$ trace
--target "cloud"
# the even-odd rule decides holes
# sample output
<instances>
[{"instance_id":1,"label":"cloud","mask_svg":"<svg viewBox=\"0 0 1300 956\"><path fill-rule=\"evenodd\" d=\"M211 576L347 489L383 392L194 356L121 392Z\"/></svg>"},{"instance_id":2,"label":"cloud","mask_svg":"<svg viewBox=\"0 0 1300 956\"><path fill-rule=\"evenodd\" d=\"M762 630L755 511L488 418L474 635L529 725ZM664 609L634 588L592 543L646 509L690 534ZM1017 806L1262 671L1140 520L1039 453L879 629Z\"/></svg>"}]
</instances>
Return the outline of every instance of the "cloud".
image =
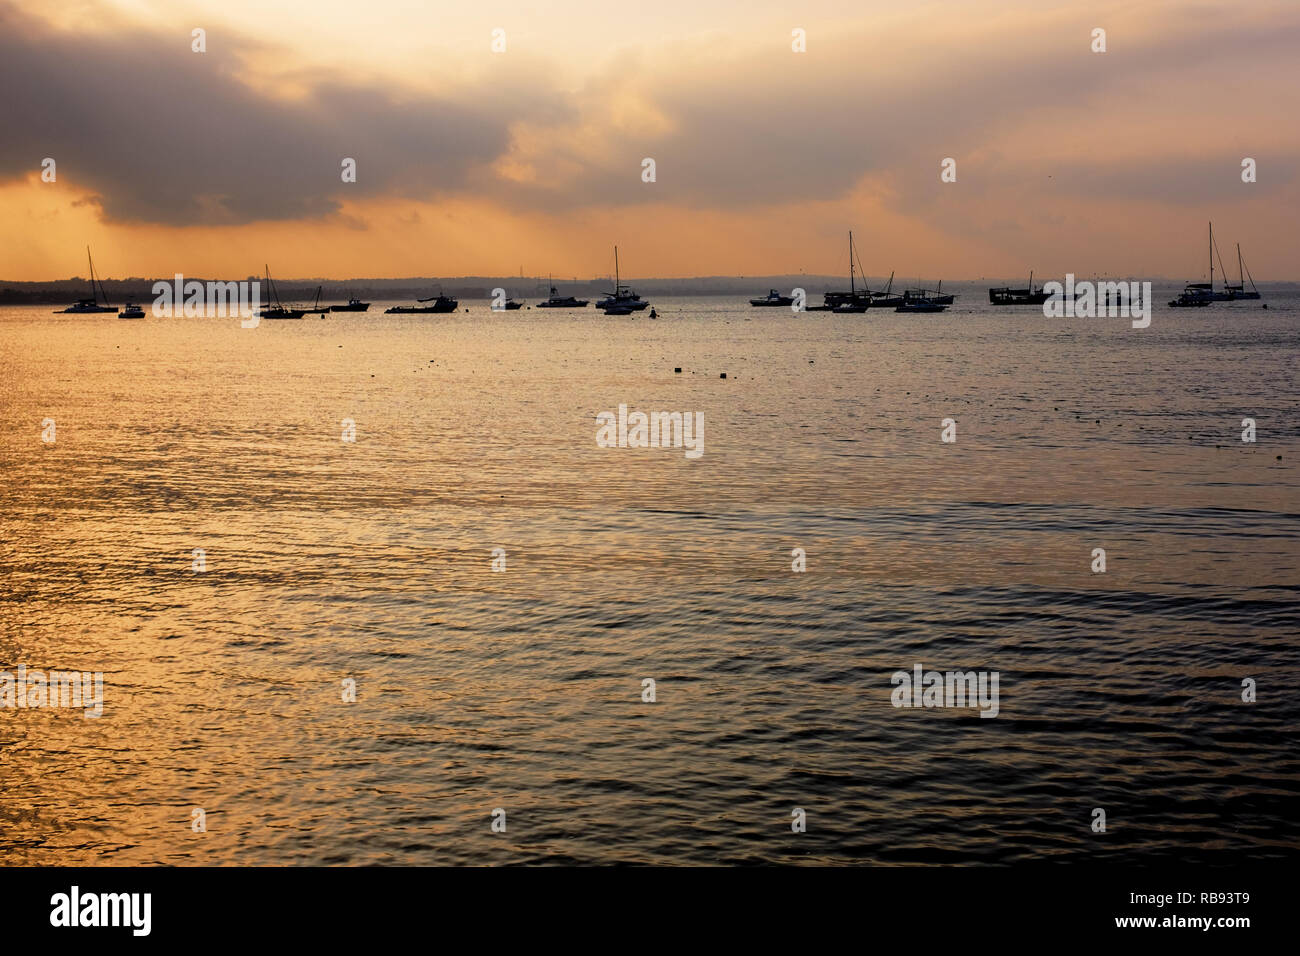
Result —
<instances>
[{"instance_id":1,"label":"cloud","mask_svg":"<svg viewBox=\"0 0 1300 956\"><path fill-rule=\"evenodd\" d=\"M244 78L244 67L227 43L210 43L208 53L191 53L188 37L133 31L82 35L56 29L0 4L0 87L6 91L6 134L0 141L0 178L29 176L46 156L55 158L60 182L95 194L108 221L214 225L319 217L337 212L341 199L383 194L426 197L467 188L484 165L492 163L510 145L509 123L520 115L558 109L538 87L493 92L494 96L442 98L375 84L362 86L319 77L308 80L301 95L286 99L260 89ZM357 183L344 186L340 174L344 156L358 161ZM259 46L238 44L245 53Z\"/></svg>"},{"instance_id":2,"label":"cloud","mask_svg":"<svg viewBox=\"0 0 1300 956\"><path fill-rule=\"evenodd\" d=\"M565 91L548 83L547 62L520 51L493 61L493 70L430 94L375 75L359 81L352 71L293 70L292 51L226 33L205 55L190 53L187 38L118 28L80 36L23 16L0 2L0 81L9 92L8 136L0 143L0 177L31 176L44 156L56 157L61 181L96 195L107 221L215 225L337 217L345 201L358 226L366 198L468 199L522 214L549 216L654 205L730 211L787 208L844 200L869 191L876 203L950 235L972 234L1000 222L1004 233L1047 221L1028 207L1081 201L1179 204L1233 200L1238 159L1259 152L1263 176L1249 198L1274 202L1294 193L1295 132L1280 119L1297 108L1289 57L1300 42L1300 12L1280 6L1256 15L1192 17L1196 4L1170 2L1141 22L1109 12L1111 53L1089 53L1090 26L1063 6L1024 17L968 15L934 22L935 10L815 34L806 55L767 41L728 43L713 35L663 46L633 44L592 62L583 85ZM959 186L938 189L939 161L949 155L958 159ZM358 183L344 186L338 177L343 156L358 160ZM641 162L656 159L658 182L641 183Z\"/></svg>"}]
</instances>

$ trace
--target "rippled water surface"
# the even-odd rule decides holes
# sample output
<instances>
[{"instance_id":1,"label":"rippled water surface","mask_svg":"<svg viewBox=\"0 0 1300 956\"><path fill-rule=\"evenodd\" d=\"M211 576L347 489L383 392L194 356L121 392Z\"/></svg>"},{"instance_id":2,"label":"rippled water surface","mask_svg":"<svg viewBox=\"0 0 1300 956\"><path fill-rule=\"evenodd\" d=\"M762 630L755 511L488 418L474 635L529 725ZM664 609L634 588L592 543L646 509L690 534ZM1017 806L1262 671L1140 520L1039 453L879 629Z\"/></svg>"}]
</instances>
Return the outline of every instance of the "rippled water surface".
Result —
<instances>
[{"instance_id":1,"label":"rippled water surface","mask_svg":"<svg viewBox=\"0 0 1300 956\"><path fill-rule=\"evenodd\" d=\"M970 290L943 316L836 316L743 308L731 299L658 299L659 321L541 310L428 317L342 314L240 329L236 320L50 316L48 309L0 308L0 666L104 671L105 713L0 708L0 863L998 863L1045 859L1231 861L1299 856L1300 401L1296 386L1300 300L1271 295L1269 311L1242 305L1157 314L1144 332L1121 320L1046 320L1036 309L992 311ZM1000 672L1000 711L893 708L891 674L916 666ZM597 447L595 414L630 408L704 412L706 453ZM943 418L957 421L956 444L939 442ZM791 833L792 808L807 811L807 833ZM1240 441L1244 417L1257 421L1258 442ZM192 808L206 810L207 833L191 832ZM1258 681L1257 703L1241 701L1245 677ZM1094 808L1106 809L1107 833L1091 832ZM807 572L791 572L793 548L806 550ZM1089 570L1096 547L1107 551L1106 573ZM356 679L357 702L342 702L343 679ZM356 421L356 443L341 441L342 419ZM506 834L489 828L496 807L506 810ZM506 572L490 570L495 547L506 549ZM43 419L56 420L56 442L41 441ZM656 681L656 702L642 702L644 678Z\"/></svg>"}]
</instances>

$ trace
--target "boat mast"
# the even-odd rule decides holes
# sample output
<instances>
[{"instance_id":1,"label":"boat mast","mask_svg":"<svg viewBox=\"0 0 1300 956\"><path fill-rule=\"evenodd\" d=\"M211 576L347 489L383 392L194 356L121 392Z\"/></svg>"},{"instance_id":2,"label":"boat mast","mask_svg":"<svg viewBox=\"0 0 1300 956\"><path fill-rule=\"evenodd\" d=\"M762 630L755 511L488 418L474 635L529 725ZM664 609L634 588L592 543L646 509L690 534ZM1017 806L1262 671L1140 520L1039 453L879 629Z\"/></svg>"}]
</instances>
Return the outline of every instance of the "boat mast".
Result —
<instances>
[{"instance_id":1,"label":"boat mast","mask_svg":"<svg viewBox=\"0 0 1300 956\"><path fill-rule=\"evenodd\" d=\"M854 261L853 238L851 229L849 233L850 245L849 251L850 253L850 277L851 297L853 297L855 292L854 279Z\"/></svg>"},{"instance_id":2,"label":"boat mast","mask_svg":"<svg viewBox=\"0 0 1300 956\"><path fill-rule=\"evenodd\" d=\"M1213 249L1212 220L1209 224L1209 230L1210 244L1209 255L1210 277L1210 291L1213 292L1213 258L1214 254Z\"/></svg>"},{"instance_id":3,"label":"boat mast","mask_svg":"<svg viewBox=\"0 0 1300 956\"><path fill-rule=\"evenodd\" d=\"M1252 291L1256 293L1258 292L1257 288L1253 280L1253 276L1250 275L1248 268L1245 268L1245 275L1251 279L1252 287ZM1241 256L1239 244L1238 245L1239 263L1244 263Z\"/></svg>"}]
</instances>

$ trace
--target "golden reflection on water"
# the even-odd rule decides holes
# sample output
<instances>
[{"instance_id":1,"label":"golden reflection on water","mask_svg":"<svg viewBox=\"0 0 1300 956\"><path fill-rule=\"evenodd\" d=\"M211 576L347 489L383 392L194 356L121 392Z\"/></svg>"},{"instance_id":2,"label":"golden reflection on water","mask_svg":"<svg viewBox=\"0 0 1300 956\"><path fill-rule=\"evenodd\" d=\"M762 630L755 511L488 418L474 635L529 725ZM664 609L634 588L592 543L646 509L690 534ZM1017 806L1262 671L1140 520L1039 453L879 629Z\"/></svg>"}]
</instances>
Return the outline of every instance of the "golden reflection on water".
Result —
<instances>
[{"instance_id":1,"label":"golden reflection on water","mask_svg":"<svg viewBox=\"0 0 1300 956\"><path fill-rule=\"evenodd\" d=\"M1244 672L1294 673L1297 564L1295 385L1292 313L1184 320L1161 314L1144 337L1080 320L1070 330L974 311L933 323L753 316L722 300L667 301L657 324L585 315L463 315L437 321L367 315L241 329L203 320L118 321L11 309L0 314L4 475L0 665L104 671L107 712L95 721L61 710L0 711L0 861L5 863L926 862L1086 857L1096 852L1075 825L1080 794L1107 795L1153 822L1107 844L1109 854L1210 853L1221 836L1207 802L1232 815L1240 840L1262 854L1290 845L1280 801L1295 770L1281 732L1295 707L1230 708ZM888 674L917 663L1003 671L1000 718L890 707ZM594 415L624 402L645 409L705 412L706 453L596 448ZM790 806L812 806L818 825L791 844L787 820ZM1244 447L1237 422L1249 411L1262 422L1260 443ZM1222 768L1246 760L1262 777L1244 790ZM509 809L508 840L488 827L495 806ZM939 421L957 418L958 443L939 443ZM1095 546L1108 549L1107 574L1089 572ZM506 548L508 571L490 571L490 549ZM641 703L642 678L659 682L656 704ZM59 423L54 445L39 441L44 417ZM790 572L794 547L807 551L808 572ZM356 678L358 702L342 702L341 681ZM342 419L357 422L357 443L340 441ZM190 829L193 808L206 810L207 833ZM996 838L976 822L1004 821Z\"/></svg>"}]
</instances>

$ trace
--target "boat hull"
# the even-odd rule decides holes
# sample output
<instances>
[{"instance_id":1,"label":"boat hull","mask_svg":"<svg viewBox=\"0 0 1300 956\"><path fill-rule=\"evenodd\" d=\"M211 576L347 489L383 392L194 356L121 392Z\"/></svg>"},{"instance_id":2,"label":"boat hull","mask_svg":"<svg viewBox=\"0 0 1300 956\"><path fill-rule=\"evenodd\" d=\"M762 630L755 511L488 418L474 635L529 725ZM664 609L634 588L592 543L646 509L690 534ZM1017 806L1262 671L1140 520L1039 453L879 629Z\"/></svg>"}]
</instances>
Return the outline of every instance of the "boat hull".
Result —
<instances>
[{"instance_id":1,"label":"boat hull","mask_svg":"<svg viewBox=\"0 0 1300 956\"><path fill-rule=\"evenodd\" d=\"M589 305L589 300L579 300L572 298L560 300L546 300L537 304L536 308L559 308L563 309L572 308L584 308Z\"/></svg>"}]
</instances>

